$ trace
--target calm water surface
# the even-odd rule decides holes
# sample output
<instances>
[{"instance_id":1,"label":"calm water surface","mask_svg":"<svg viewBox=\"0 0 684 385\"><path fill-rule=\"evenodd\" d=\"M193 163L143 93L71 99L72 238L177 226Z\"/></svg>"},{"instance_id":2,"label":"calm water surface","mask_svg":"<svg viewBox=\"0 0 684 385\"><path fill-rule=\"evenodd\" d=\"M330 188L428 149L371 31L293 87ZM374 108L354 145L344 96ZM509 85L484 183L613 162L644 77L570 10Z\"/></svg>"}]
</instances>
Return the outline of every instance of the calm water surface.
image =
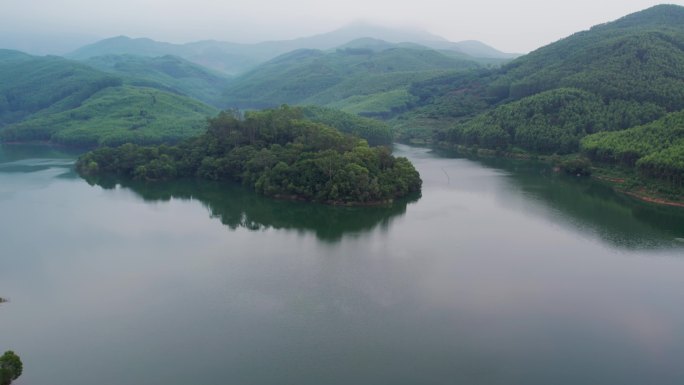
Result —
<instances>
[{"instance_id":1,"label":"calm water surface","mask_svg":"<svg viewBox=\"0 0 684 385\"><path fill-rule=\"evenodd\" d=\"M395 151L413 160L424 180L423 194L389 208L339 208L263 199L235 186L189 181L156 185L102 181L90 184L76 176L71 169L75 155L44 147L0 146L0 295L12 301L0 305L0 350L13 349L22 357L26 369L17 384L121 385L262 384L682 384L684 373L684 211L668 208L656 208L619 196L591 181L555 175L539 164L461 159L401 145Z\"/></svg>"}]
</instances>

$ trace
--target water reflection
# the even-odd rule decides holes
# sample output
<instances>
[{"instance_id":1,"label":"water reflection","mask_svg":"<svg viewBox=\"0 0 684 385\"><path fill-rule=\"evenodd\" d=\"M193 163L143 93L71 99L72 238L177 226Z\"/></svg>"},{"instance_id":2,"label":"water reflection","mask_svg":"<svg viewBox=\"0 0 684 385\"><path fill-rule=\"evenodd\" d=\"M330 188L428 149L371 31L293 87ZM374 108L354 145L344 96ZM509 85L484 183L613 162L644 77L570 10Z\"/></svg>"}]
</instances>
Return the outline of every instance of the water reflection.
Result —
<instances>
[{"instance_id":1,"label":"water reflection","mask_svg":"<svg viewBox=\"0 0 684 385\"><path fill-rule=\"evenodd\" d=\"M23 144L19 145L0 145L0 173L29 173L59 168L64 171L57 177L74 178L79 177L74 171L72 167L75 158L84 151L80 150L61 148L45 145L38 145Z\"/></svg>"},{"instance_id":2,"label":"water reflection","mask_svg":"<svg viewBox=\"0 0 684 385\"><path fill-rule=\"evenodd\" d=\"M570 226L583 233L593 234L614 247L630 249L644 249L678 247L684 245L680 240L684 237L684 209L673 207L660 206L642 202L625 195L617 193L609 187L594 180L586 178L579 178L553 172L548 164L533 161L467 157L490 168L505 171L504 178L508 183L500 187L502 199L511 200L511 190L518 190L526 201L521 208L533 211L532 205L545 205L544 215L550 216L555 222ZM452 152L436 151L435 156L464 157Z\"/></svg>"},{"instance_id":3,"label":"water reflection","mask_svg":"<svg viewBox=\"0 0 684 385\"><path fill-rule=\"evenodd\" d=\"M244 228L249 230L282 229L314 233L319 240L330 242L336 242L346 235L358 235L379 228L387 230L393 220L405 214L407 205L418 200L418 195L398 201L391 205L379 207L338 207L302 202L283 201L262 197L237 184L196 180L187 180L149 183L136 181L107 178L89 179L90 184L96 184L105 189L113 189L119 186L132 191L146 201L151 202L175 199L198 200L210 211L212 217L216 218L231 229Z\"/></svg>"}]
</instances>

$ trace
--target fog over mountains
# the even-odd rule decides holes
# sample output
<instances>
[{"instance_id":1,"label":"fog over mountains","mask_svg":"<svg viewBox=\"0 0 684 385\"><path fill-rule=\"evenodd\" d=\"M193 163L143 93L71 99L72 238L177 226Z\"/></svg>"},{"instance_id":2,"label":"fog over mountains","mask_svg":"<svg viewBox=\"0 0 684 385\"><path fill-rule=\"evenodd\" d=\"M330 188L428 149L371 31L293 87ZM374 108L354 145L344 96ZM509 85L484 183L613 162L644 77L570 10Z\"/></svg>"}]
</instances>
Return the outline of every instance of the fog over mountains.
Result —
<instances>
[{"instance_id":1,"label":"fog over mountains","mask_svg":"<svg viewBox=\"0 0 684 385\"><path fill-rule=\"evenodd\" d=\"M271 41L252 44L244 44L211 40L206 40L183 44L176 44L156 41L146 38L133 38L122 36L108 38L80 48L67 54L66 57L81 60L103 55L122 54L145 56L153 56L174 55L196 63L231 75L235 75L282 54L299 49L309 49L330 50L362 38L371 38L393 43L411 43L430 48L455 52L476 58L509 59L518 56L510 53L505 53L478 41L451 42L439 36L420 30L384 27L361 22L357 22L330 32L291 40Z\"/></svg>"}]
</instances>

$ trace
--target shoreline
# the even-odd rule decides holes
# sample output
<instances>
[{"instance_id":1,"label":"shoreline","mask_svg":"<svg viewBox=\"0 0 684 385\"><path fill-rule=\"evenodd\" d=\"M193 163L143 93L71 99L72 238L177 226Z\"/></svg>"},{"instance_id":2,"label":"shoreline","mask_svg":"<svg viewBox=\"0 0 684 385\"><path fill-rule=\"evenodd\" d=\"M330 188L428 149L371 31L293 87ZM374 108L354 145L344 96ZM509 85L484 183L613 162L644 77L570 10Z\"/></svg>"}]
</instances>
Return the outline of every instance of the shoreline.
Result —
<instances>
[{"instance_id":1,"label":"shoreline","mask_svg":"<svg viewBox=\"0 0 684 385\"><path fill-rule=\"evenodd\" d=\"M11 146L18 145L16 146L28 145L45 146L69 150L77 151L82 150L84 151L93 149L97 147L77 146L60 143L49 141L42 140L40 141L0 141L0 145L7 145Z\"/></svg>"},{"instance_id":2,"label":"shoreline","mask_svg":"<svg viewBox=\"0 0 684 385\"><path fill-rule=\"evenodd\" d=\"M599 175L592 175L591 178L607 185L617 192L628 196L639 201L655 205L673 207L684 208L684 201L677 201L666 198L657 194L646 191L643 187L641 188L632 190L621 186L628 181L626 178L618 178Z\"/></svg>"},{"instance_id":3,"label":"shoreline","mask_svg":"<svg viewBox=\"0 0 684 385\"><path fill-rule=\"evenodd\" d=\"M589 177L594 180L604 183L616 192L638 200L645 203L661 206L684 208L684 201L680 201L669 199L659 194L645 191L643 187L637 190L633 190L620 186L628 180L626 176L617 178L604 176L593 173ZM479 157L498 158L521 160L535 160L552 164L554 160L554 155L541 155L526 153L519 153L477 148L460 145L441 142L428 144L427 147L450 151L454 151L463 155L467 155ZM600 172L611 169L592 165L592 169ZM560 170L553 170L560 173Z\"/></svg>"}]
</instances>

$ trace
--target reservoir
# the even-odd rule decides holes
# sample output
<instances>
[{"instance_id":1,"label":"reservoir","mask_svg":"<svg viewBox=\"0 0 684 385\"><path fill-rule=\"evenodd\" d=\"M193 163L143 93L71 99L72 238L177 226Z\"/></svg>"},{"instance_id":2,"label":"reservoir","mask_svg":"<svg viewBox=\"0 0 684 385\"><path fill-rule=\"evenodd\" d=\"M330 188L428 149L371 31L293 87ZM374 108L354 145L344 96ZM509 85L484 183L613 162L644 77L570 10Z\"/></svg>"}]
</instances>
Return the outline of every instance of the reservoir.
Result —
<instances>
[{"instance_id":1,"label":"reservoir","mask_svg":"<svg viewBox=\"0 0 684 385\"><path fill-rule=\"evenodd\" d=\"M0 296L10 300L0 305L0 350L14 350L24 361L24 374L15 384L183 385L268 384L317 385L356 384L562 384L682 384L684 364L684 210L642 203L616 193L595 181L553 173L547 165L524 161L464 158L423 148L396 145L394 153L411 159L423 178L422 194L386 207L335 207L262 198L240 186L191 180L156 184L106 180L86 181L72 171L76 153L43 146L0 146Z\"/></svg>"}]
</instances>

